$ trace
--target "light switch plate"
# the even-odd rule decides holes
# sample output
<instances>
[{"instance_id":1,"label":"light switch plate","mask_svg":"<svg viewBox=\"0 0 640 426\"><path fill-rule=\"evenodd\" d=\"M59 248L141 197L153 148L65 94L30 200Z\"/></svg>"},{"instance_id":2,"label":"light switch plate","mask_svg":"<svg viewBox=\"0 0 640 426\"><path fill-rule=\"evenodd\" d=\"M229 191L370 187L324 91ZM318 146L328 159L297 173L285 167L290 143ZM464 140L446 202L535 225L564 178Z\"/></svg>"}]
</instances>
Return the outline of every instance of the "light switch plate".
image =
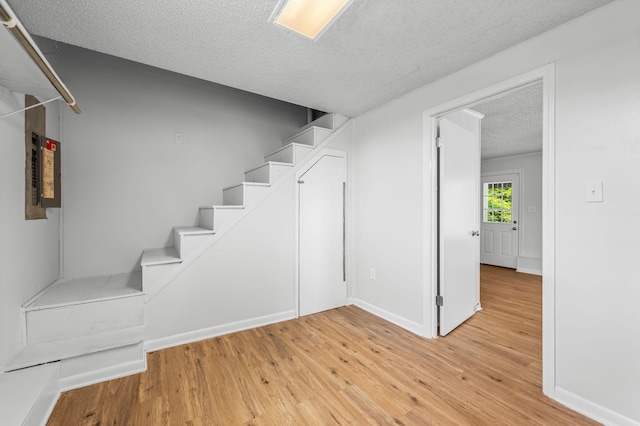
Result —
<instances>
[{"instance_id":1,"label":"light switch plate","mask_svg":"<svg viewBox=\"0 0 640 426\"><path fill-rule=\"evenodd\" d=\"M586 186L585 199L586 202L603 202L603 181L592 181L590 182L586 182Z\"/></svg>"},{"instance_id":2,"label":"light switch plate","mask_svg":"<svg viewBox=\"0 0 640 426\"><path fill-rule=\"evenodd\" d=\"M176 132L178 131L174 132L174 143L177 144L183 144L184 139L183 137L183 133L181 132Z\"/></svg>"}]
</instances>

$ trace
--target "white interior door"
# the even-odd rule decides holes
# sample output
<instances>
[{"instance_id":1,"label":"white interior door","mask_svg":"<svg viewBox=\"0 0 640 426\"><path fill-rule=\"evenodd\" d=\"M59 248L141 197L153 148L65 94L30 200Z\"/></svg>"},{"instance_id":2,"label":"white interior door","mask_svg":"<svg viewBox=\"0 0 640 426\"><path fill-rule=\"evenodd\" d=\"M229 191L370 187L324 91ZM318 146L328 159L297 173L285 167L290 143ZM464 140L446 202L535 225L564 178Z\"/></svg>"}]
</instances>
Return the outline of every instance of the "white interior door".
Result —
<instances>
[{"instance_id":1,"label":"white interior door","mask_svg":"<svg viewBox=\"0 0 640 426\"><path fill-rule=\"evenodd\" d=\"M499 175L482 175L482 187L481 252L481 263L515 269L517 265L519 250L519 192L520 184L519 173Z\"/></svg>"},{"instance_id":2,"label":"white interior door","mask_svg":"<svg viewBox=\"0 0 640 426\"><path fill-rule=\"evenodd\" d=\"M346 284L344 274L344 207L345 157L325 155L298 179L299 194L299 316L306 315L346 305Z\"/></svg>"},{"instance_id":3,"label":"white interior door","mask_svg":"<svg viewBox=\"0 0 640 426\"><path fill-rule=\"evenodd\" d=\"M439 291L441 305L439 309L439 334L444 336L466 320L479 308L479 293L480 289L479 272L479 194L478 190L480 182L480 121L482 115L464 110L450 114L439 120L439 132L441 143L439 154Z\"/></svg>"}]
</instances>

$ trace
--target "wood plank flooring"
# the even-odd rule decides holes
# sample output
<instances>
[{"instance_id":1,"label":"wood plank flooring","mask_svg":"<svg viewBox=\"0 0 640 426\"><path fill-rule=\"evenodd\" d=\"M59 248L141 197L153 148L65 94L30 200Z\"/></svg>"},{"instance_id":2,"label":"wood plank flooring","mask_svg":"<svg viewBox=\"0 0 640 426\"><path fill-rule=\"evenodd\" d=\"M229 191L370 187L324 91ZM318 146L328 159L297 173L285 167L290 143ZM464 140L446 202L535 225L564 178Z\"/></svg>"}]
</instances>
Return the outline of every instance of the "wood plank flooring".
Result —
<instances>
[{"instance_id":1,"label":"wood plank flooring","mask_svg":"<svg viewBox=\"0 0 640 426\"><path fill-rule=\"evenodd\" d=\"M148 372L64 393L52 413L47 425L296 425L355 424L440 425L588 425L596 423L546 398L541 391L541 281L538 277L496 267L482 266L482 310L446 337L432 340L421 338L353 306L346 307L289 321L151 353L148 357Z\"/></svg>"}]
</instances>

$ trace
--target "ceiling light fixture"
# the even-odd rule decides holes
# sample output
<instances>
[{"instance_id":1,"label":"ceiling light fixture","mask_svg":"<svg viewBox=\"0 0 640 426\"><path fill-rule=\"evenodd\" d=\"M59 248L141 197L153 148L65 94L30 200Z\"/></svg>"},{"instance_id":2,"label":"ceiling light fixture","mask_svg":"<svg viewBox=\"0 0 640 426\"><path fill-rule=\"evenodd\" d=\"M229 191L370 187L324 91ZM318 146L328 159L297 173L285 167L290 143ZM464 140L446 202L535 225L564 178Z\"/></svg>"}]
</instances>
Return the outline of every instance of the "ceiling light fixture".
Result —
<instances>
[{"instance_id":1,"label":"ceiling light fixture","mask_svg":"<svg viewBox=\"0 0 640 426\"><path fill-rule=\"evenodd\" d=\"M269 20L275 24L295 32L310 39L315 40L321 36L339 17L354 0L279 0Z\"/></svg>"}]
</instances>

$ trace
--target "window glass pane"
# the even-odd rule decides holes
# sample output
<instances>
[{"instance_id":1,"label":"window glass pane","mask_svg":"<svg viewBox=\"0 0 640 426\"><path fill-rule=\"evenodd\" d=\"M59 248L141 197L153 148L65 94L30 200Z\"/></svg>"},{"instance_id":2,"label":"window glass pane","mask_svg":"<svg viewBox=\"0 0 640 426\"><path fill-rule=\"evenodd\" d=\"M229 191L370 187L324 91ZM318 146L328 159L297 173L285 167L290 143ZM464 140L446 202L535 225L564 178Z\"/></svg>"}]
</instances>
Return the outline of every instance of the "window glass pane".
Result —
<instances>
[{"instance_id":1,"label":"window glass pane","mask_svg":"<svg viewBox=\"0 0 640 426\"><path fill-rule=\"evenodd\" d=\"M512 220L512 181L505 182L489 182L483 184L483 221L491 223L510 223Z\"/></svg>"}]
</instances>

